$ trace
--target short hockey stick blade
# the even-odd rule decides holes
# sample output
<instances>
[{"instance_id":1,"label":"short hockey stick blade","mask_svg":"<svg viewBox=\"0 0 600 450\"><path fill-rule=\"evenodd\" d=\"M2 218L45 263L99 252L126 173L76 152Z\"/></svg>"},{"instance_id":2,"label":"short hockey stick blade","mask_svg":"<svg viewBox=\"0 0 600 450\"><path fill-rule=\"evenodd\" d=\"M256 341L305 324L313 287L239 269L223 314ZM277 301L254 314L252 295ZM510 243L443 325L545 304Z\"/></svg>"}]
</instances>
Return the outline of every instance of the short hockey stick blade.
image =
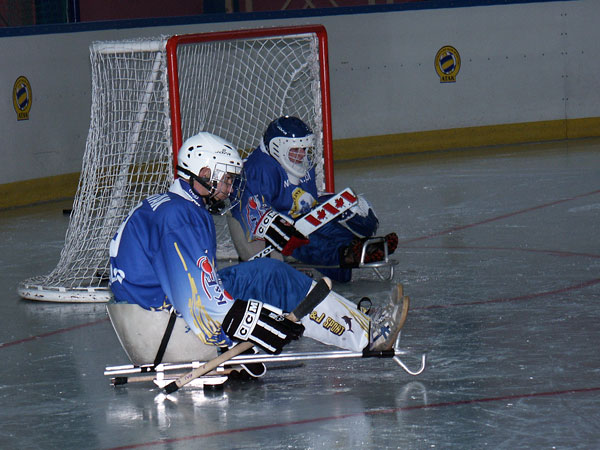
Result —
<instances>
[{"instance_id":1,"label":"short hockey stick blade","mask_svg":"<svg viewBox=\"0 0 600 450\"><path fill-rule=\"evenodd\" d=\"M325 297L329 294L332 284L331 280L327 277L322 277L313 288L302 301L301 301L287 318L293 321L298 321L311 312L316 306L322 302Z\"/></svg>"},{"instance_id":2,"label":"short hockey stick blade","mask_svg":"<svg viewBox=\"0 0 600 450\"><path fill-rule=\"evenodd\" d=\"M253 342L245 341L236 345L232 348L198 368L187 373L165 386L165 392L168 394L173 393L193 380L215 369L220 365L234 357L239 355L253 347ZM289 320L298 321L313 310L322 301L326 298L331 289L331 280L324 276L311 290L307 295L287 317Z\"/></svg>"}]
</instances>

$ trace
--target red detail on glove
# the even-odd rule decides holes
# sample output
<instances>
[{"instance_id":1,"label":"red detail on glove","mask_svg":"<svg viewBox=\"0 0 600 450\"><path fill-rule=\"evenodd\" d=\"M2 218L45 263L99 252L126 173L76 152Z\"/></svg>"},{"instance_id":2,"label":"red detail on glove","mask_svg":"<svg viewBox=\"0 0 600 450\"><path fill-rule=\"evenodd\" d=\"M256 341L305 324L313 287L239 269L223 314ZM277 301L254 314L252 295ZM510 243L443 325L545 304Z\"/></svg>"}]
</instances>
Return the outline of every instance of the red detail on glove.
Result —
<instances>
[{"instance_id":1,"label":"red detail on glove","mask_svg":"<svg viewBox=\"0 0 600 450\"><path fill-rule=\"evenodd\" d=\"M301 238L294 236L293 235L283 248L281 252L284 256L290 256L296 248L302 247L302 246L307 244L310 242L309 239L305 238Z\"/></svg>"}]
</instances>

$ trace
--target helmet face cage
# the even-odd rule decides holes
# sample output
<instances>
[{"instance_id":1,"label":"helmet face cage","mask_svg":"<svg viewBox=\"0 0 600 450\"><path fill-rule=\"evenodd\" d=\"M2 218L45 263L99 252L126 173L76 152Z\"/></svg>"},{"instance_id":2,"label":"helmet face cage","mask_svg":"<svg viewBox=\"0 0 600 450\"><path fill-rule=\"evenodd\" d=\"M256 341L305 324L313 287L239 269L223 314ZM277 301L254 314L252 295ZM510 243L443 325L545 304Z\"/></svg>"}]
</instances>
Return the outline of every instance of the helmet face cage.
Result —
<instances>
[{"instance_id":1,"label":"helmet face cage","mask_svg":"<svg viewBox=\"0 0 600 450\"><path fill-rule=\"evenodd\" d=\"M243 181L242 160L233 145L227 141L215 135L205 132L201 132L185 141L178 154L178 162L177 171L178 175L189 180L193 191L204 199L208 210L214 214L222 214L237 204L242 194L245 183ZM209 193L201 196L194 188L194 180L198 181ZM204 168L209 168L211 177L200 177L199 173Z\"/></svg>"},{"instance_id":2,"label":"helmet face cage","mask_svg":"<svg viewBox=\"0 0 600 450\"><path fill-rule=\"evenodd\" d=\"M287 173L298 179L304 177L316 164L314 144L315 138L313 132L303 121L296 117L284 116L277 119L270 124L265 132L263 139L264 144L270 155L274 157L282 166Z\"/></svg>"},{"instance_id":3,"label":"helmet face cage","mask_svg":"<svg viewBox=\"0 0 600 450\"><path fill-rule=\"evenodd\" d=\"M241 167L222 163L217 163L211 171L210 179L200 178L200 183L210 191L207 200L207 206L210 212L214 214L224 214L239 203L245 186L245 177Z\"/></svg>"},{"instance_id":4,"label":"helmet face cage","mask_svg":"<svg viewBox=\"0 0 600 450\"><path fill-rule=\"evenodd\" d=\"M298 178L301 178L313 168L315 164L314 135L311 134L302 138L293 138L277 137L270 140L269 147L269 153L276 158L286 171Z\"/></svg>"}]
</instances>

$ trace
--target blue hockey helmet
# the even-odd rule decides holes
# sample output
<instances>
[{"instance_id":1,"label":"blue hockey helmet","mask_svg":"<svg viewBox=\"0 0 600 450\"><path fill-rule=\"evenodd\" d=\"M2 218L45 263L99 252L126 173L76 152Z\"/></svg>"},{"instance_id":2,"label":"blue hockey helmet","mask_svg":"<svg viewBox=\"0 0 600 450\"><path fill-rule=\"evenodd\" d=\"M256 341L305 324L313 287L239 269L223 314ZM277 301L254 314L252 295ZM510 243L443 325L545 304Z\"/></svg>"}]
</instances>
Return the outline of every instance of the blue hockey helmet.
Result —
<instances>
[{"instance_id":1,"label":"blue hockey helmet","mask_svg":"<svg viewBox=\"0 0 600 450\"><path fill-rule=\"evenodd\" d=\"M291 116L282 116L270 123L264 134L262 143L266 151L279 162L286 172L293 183L298 184L300 178L304 177L308 171L314 167L315 163L315 136L311 129L301 119Z\"/></svg>"}]
</instances>

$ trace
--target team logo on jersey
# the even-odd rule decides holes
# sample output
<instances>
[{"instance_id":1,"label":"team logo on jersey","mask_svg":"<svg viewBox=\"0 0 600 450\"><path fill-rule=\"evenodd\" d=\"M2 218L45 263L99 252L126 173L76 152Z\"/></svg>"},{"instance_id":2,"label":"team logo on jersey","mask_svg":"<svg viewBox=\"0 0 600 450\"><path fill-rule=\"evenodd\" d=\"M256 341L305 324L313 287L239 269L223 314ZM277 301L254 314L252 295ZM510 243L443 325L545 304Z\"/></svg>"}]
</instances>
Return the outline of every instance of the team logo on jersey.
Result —
<instances>
[{"instance_id":1,"label":"team logo on jersey","mask_svg":"<svg viewBox=\"0 0 600 450\"><path fill-rule=\"evenodd\" d=\"M216 301L218 305L224 304L233 299L229 293L221 287L218 276L212 265L206 256L203 256L198 259L196 264L201 271L201 281L203 290L209 299Z\"/></svg>"},{"instance_id":2,"label":"team logo on jersey","mask_svg":"<svg viewBox=\"0 0 600 450\"><path fill-rule=\"evenodd\" d=\"M254 197L249 198L246 209L246 222L248 225L250 230L256 230L257 227L260 221L268 209L260 202L256 196L252 196Z\"/></svg>"},{"instance_id":3,"label":"team logo on jersey","mask_svg":"<svg viewBox=\"0 0 600 450\"><path fill-rule=\"evenodd\" d=\"M303 214L309 211L316 205L316 201L312 195L301 188L297 187L292 191L292 195L293 205L288 214L294 219Z\"/></svg>"},{"instance_id":4,"label":"team logo on jersey","mask_svg":"<svg viewBox=\"0 0 600 450\"><path fill-rule=\"evenodd\" d=\"M32 104L32 91L31 86L28 80L25 76L19 76L15 82L13 88L13 104L17 117L18 121L29 119L29 114Z\"/></svg>"},{"instance_id":5,"label":"team logo on jersey","mask_svg":"<svg viewBox=\"0 0 600 450\"><path fill-rule=\"evenodd\" d=\"M435 57L435 69L439 77L441 83L445 83L456 82L456 77L460 69L461 61L458 51L453 46L443 46L437 53Z\"/></svg>"}]
</instances>

